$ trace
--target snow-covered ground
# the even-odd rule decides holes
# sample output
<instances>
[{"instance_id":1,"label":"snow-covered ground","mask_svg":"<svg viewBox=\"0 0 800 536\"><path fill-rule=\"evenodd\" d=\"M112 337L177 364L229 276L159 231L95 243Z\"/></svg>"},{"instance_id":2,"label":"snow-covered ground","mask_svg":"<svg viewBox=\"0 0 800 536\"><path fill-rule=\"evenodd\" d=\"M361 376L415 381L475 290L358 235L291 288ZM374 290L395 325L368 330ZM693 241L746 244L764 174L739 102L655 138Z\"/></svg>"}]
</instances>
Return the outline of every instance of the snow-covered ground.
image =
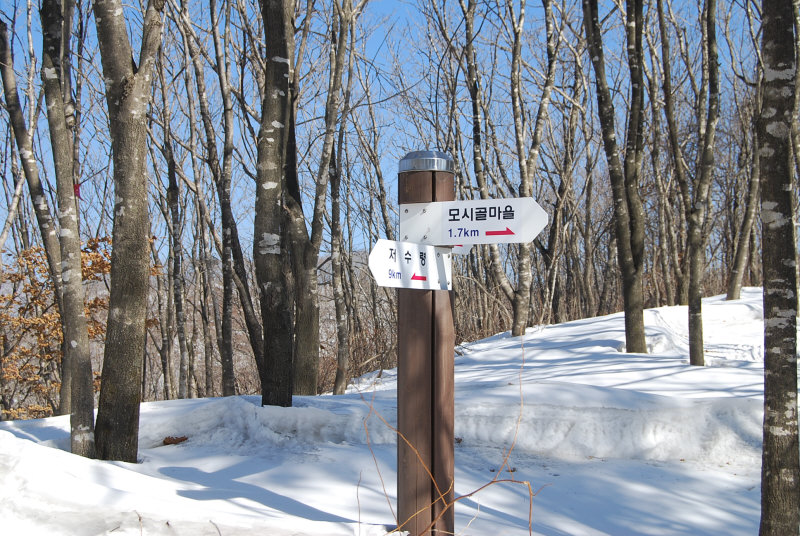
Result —
<instances>
[{"instance_id":1,"label":"snow-covered ground","mask_svg":"<svg viewBox=\"0 0 800 536\"><path fill-rule=\"evenodd\" d=\"M460 347L456 360L456 497L456 533L463 535L529 535L529 509L532 497L532 533L546 535L756 535L760 512L760 467L763 327L760 289L746 289L740 302L706 299L703 310L708 367L689 367L685 307L666 307L645 312L650 355L623 354L624 328L621 314L529 330L523 339L503 334ZM396 424L396 370L361 377L345 396L295 397L293 408L260 407L257 396L147 403L141 407L140 464L93 461L68 454L68 417L0 423L0 526L4 535L278 535L381 535L396 523L396 437L383 421ZM184 443L164 446L165 437L187 436Z\"/></svg>"}]
</instances>

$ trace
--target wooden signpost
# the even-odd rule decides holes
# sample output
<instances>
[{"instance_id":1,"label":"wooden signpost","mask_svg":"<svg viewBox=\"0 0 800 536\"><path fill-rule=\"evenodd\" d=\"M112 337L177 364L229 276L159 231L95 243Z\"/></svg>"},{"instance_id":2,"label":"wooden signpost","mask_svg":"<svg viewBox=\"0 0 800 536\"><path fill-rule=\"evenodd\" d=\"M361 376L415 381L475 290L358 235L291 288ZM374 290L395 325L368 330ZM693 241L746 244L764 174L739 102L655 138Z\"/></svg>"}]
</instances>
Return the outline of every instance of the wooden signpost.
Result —
<instances>
[{"instance_id":1,"label":"wooden signpost","mask_svg":"<svg viewBox=\"0 0 800 536\"><path fill-rule=\"evenodd\" d=\"M455 336L453 318L451 249L434 246L531 241L547 224L547 214L531 199L503 199L454 202L454 162L448 154L436 151L415 151L407 154L399 163L398 195L402 241L379 240L370 254L369 268L380 286L398 287L398 426L397 467L398 523L400 530L415 536L426 534L454 534L454 356Z\"/></svg>"},{"instance_id":2,"label":"wooden signpost","mask_svg":"<svg viewBox=\"0 0 800 536\"><path fill-rule=\"evenodd\" d=\"M452 502L454 497L454 330L451 292L446 290L427 290L399 289L398 294L398 483L398 521L402 528L414 536L424 534L432 524L432 533L454 534L454 519ZM398 197L399 204L454 200L455 195L453 160L445 153L421 151L409 153L399 162Z\"/></svg>"}]
</instances>

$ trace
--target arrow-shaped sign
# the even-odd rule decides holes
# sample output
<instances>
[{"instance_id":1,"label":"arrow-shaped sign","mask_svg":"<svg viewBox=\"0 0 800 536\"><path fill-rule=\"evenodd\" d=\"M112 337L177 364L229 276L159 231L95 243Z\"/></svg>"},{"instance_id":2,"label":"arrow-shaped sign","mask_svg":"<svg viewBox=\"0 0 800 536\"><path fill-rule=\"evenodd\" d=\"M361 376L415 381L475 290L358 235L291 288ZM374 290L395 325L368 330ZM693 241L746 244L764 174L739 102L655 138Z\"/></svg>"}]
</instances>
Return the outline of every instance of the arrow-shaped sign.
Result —
<instances>
[{"instance_id":1,"label":"arrow-shaped sign","mask_svg":"<svg viewBox=\"0 0 800 536\"><path fill-rule=\"evenodd\" d=\"M459 245L497 243L512 243L531 242L535 237L548 223L547 213L530 197L515 198L405 204L400 206L400 235L403 240L425 244L440 245Z\"/></svg>"},{"instance_id":2,"label":"arrow-shaped sign","mask_svg":"<svg viewBox=\"0 0 800 536\"><path fill-rule=\"evenodd\" d=\"M378 285L389 287L435 290L452 290L452 256L449 248L440 248L429 245L379 239L370 253L368 262L369 268Z\"/></svg>"}]
</instances>

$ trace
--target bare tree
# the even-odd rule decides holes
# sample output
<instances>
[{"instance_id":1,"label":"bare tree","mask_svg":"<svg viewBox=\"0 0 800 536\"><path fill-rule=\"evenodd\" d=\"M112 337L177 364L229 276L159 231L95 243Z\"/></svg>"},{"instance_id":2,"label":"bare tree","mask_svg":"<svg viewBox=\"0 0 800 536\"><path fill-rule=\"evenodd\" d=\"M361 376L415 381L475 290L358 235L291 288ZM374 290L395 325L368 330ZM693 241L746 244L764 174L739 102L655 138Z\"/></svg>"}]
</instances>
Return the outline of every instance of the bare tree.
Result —
<instances>
[{"instance_id":1,"label":"bare tree","mask_svg":"<svg viewBox=\"0 0 800 536\"><path fill-rule=\"evenodd\" d=\"M84 293L82 284L81 245L73 183L74 168L72 138L68 123L74 120L64 102L71 98L69 86L66 80L70 60L68 39L63 36L70 33L72 10L70 1L63 6L59 2L47 1L42 8L43 44L42 78L47 106L51 145L56 171L60 232L58 232L48 204L33 151L32 134L26 127L21 104L18 96L6 24L0 20L0 66L7 105L40 229L61 319L63 344L61 411L71 413L71 448L73 453L88 456L94 456L94 396L86 317L84 313Z\"/></svg>"},{"instance_id":2,"label":"bare tree","mask_svg":"<svg viewBox=\"0 0 800 536\"><path fill-rule=\"evenodd\" d=\"M106 96L112 144L115 198L112 246L110 300L100 398L96 426L96 447L99 458L133 462L137 461L140 390L145 349L145 329L150 267L148 251L150 238L147 190L147 111L150 102L154 63L161 40L163 0L149 0L144 15L138 66L134 63L122 3L118 0L96 0L93 5L106 88Z\"/></svg>"},{"instance_id":3,"label":"bare tree","mask_svg":"<svg viewBox=\"0 0 800 536\"><path fill-rule=\"evenodd\" d=\"M670 38L662 0L658 0L656 4L661 42L662 80L664 106L663 110L667 126L667 131L670 149L669 153L673 162L673 170L679 190L681 202L679 208L683 218L687 218L691 210L691 199L688 176L689 168L682 148L681 135L677 123L676 107L674 95L676 90L673 86L671 63L672 59ZM688 262L689 256L680 250L675 237L677 226L670 212L665 212L664 217L668 228L672 230L667 236L667 241L671 244L666 255L673 267L673 271L678 279L678 288L675 302L688 303ZM662 195L668 193L662 186L661 191Z\"/></svg>"},{"instance_id":4,"label":"bare tree","mask_svg":"<svg viewBox=\"0 0 800 536\"><path fill-rule=\"evenodd\" d=\"M583 0L584 24L590 56L594 67L598 109L613 195L614 219L617 243L618 259L622 275L627 352L646 353L647 349L644 328L643 309L644 229L644 211L638 191L639 174L641 169L642 147L643 102L644 88L642 66L643 4L642 0L631 0L627 1L626 24L626 34L631 95L623 166L616 140L614 107L606 78L604 53L597 0Z\"/></svg>"},{"instance_id":5,"label":"bare tree","mask_svg":"<svg viewBox=\"0 0 800 536\"><path fill-rule=\"evenodd\" d=\"M510 22L512 31L511 78L511 100L514 124L516 153L520 175L520 183L518 191L520 197L529 197L533 195L533 181L542 143L542 136L556 76L558 48L560 41L560 32L555 27L551 0L542 0L545 16L546 46L547 57L545 77L538 100L538 108L532 130L531 138L526 147L522 93L521 89L522 37L525 13L525 1L520 2L519 15L515 15L513 3L509 0L506 4L507 17ZM529 323L529 316L532 275L531 270L531 248L529 243L519 244L517 274L518 280L513 299L514 322L512 328L512 335L516 336L523 335ZM561 183L566 185L567 181Z\"/></svg>"},{"instance_id":6,"label":"bare tree","mask_svg":"<svg viewBox=\"0 0 800 536\"><path fill-rule=\"evenodd\" d=\"M235 285L242 305L255 361L260 371L263 366L263 342L260 323L256 317L247 277L237 226L232 207L233 132L233 106L226 44L230 31L225 32L225 43L222 36L216 1L210 3L211 19L211 29L215 55L209 59L218 78L223 107L223 136L222 159L220 160L216 145L216 131L204 74L204 51L200 45L189 18L187 7L185 3L180 11L178 27L184 35L185 46L193 64L201 117L206 138L204 144L206 159L216 186L222 223L223 312L222 316L223 346L220 350L223 356L223 396L235 395L232 337L233 293ZM230 26L230 16L225 16L225 24ZM227 15L230 5L227 1L225 7Z\"/></svg>"},{"instance_id":7,"label":"bare tree","mask_svg":"<svg viewBox=\"0 0 800 536\"><path fill-rule=\"evenodd\" d=\"M324 231L324 217L333 151L342 98L343 75L347 60L350 27L360 12L364 0L354 7L352 0L339 0L333 3L329 33L330 42L329 57L330 68L325 96L324 126L319 164L315 175L314 204L308 232L303 212L299 184L291 182L296 176L287 175L288 195L285 199L289 215L288 225L295 286L295 312L294 393L303 395L316 394L318 386L319 358L319 303L317 265Z\"/></svg>"},{"instance_id":8,"label":"bare tree","mask_svg":"<svg viewBox=\"0 0 800 536\"><path fill-rule=\"evenodd\" d=\"M331 257L333 293L336 320L337 342L337 363L333 394L344 394L348 383L351 347L350 342L351 333L349 320L351 316L345 296L345 267L342 261L344 250L344 239L341 221L341 181L344 171L343 166L345 134L348 117L350 113L350 98L354 81L355 43L355 25L350 24L344 36L348 43L348 65L347 86L344 93L342 116L338 132L337 149L332 152L330 167L331 211Z\"/></svg>"},{"instance_id":9,"label":"bare tree","mask_svg":"<svg viewBox=\"0 0 800 536\"><path fill-rule=\"evenodd\" d=\"M466 64L466 81L470 97L471 113L470 121L472 132L472 152L470 160L481 199L489 199L489 193L485 159L483 152L483 143L482 120L484 100L481 77L477 61L477 55L474 44L476 39L475 20L475 12L477 8L477 2L473 0L468 0L467 4L460 0L459 4L464 18L465 38L463 49L464 60ZM488 245L491 271L496 283L510 302L514 304L514 289L505 272L500 251L496 244ZM444 34L448 31L443 23L443 16L437 12L440 30ZM451 43L450 48L455 49Z\"/></svg>"},{"instance_id":10,"label":"bare tree","mask_svg":"<svg viewBox=\"0 0 800 536\"><path fill-rule=\"evenodd\" d=\"M577 146L580 133L578 128L583 100L587 99L580 63L576 62L565 106L567 110L561 110L563 121L563 127L556 143L561 147L561 151L554 151L552 169L546 169L544 173L554 192L555 199L546 244L539 236L533 241L541 255L545 270L543 295L538 322L543 323L551 321L554 310L558 312L562 293L557 291L560 279L559 272L559 265L568 262L567 255L568 229L570 222L574 215L573 186L575 175L573 168L579 158ZM555 321L559 322L559 316L555 314Z\"/></svg>"},{"instance_id":11,"label":"bare tree","mask_svg":"<svg viewBox=\"0 0 800 536\"><path fill-rule=\"evenodd\" d=\"M757 133L753 133L753 146L756 150L751 150L748 174L749 178L745 201L745 212L740 226L734 251L734 258L729 277L726 300L739 300L744 277L751 254L750 242L756 218L760 185L760 154L757 149L758 145ZM759 80L756 91L756 109L760 109L761 89Z\"/></svg>"},{"instance_id":12,"label":"bare tree","mask_svg":"<svg viewBox=\"0 0 800 536\"><path fill-rule=\"evenodd\" d=\"M764 407L760 536L797 534L800 527L800 496L797 485L800 480L800 451L798 447L797 379L797 301L796 241L792 202L791 133L797 72L794 44L797 37L793 14L793 1L762 1L762 30L761 45L764 73L764 91L763 102L757 124L761 158L761 181L762 260L764 276L763 304L765 325L764 346Z\"/></svg>"},{"instance_id":13,"label":"bare tree","mask_svg":"<svg viewBox=\"0 0 800 536\"><path fill-rule=\"evenodd\" d=\"M72 1L46 0L41 7L43 45L42 74L53 158L55 166L59 212L62 295L60 312L63 336L63 368L70 368L69 378L71 385L70 410L71 449L73 453L89 457L94 456L94 396L92 367L90 357L87 321L84 311L85 295L82 278L81 244L75 188L72 136L68 124L75 121L66 103L72 98L68 75L70 58L69 40L65 35L71 33Z\"/></svg>"},{"instance_id":14,"label":"bare tree","mask_svg":"<svg viewBox=\"0 0 800 536\"><path fill-rule=\"evenodd\" d=\"M689 335L690 363L699 366L704 365L702 317L702 287L705 264L706 226L709 192L714 169L714 147L717 125L719 118L719 72L716 36L716 0L706 0L703 5L702 22L702 29L704 85L707 85L707 96L701 102L707 101L707 110L699 133L702 145L696 178L693 185L691 202L688 213L689 299ZM698 108L698 116L702 116L703 111Z\"/></svg>"},{"instance_id":15,"label":"bare tree","mask_svg":"<svg viewBox=\"0 0 800 536\"><path fill-rule=\"evenodd\" d=\"M155 294L160 340L156 343L156 335L151 335L160 358L161 365L163 396L164 400L169 400L175 398L173 382L172 365L171 361L174 317L173 313L174 309L173 305L174 293L170 291L170 279L169 274L162 270L154 277L156 286ZM162 265L157 250L153 242L151 249L154 266ZM163 213L168 214L168 210L163 202L160 205Z\"/></svg>"},{"instance_id":16,"label":"bare tree","mask_svg":"<svg viewBox=\"0 0 800 536\"><path fill-rule=\"evenodd\" d=\"M171 318L174 309L174 330L177 335L179 355L178 376L178 398L186 398L190 396L189 358L187 345L185 303L185 289L183 269L183 220L186 213L185 204L181 199L181 189L177 169L178 165L173 147L172 117L168 101L165 71L163 48L159 53L158 77L161 96L160 120L162 124L163 138L160 143L151 135L151 152L157 145L166 164L167 179L165 201L160 203L162 213L166 222L169 238L167 274L170 280L168 287L172 297L167 317ZM172 322L162 322L162 367L164 374L164 387L165 395L170 392L171 380L168 370L168 361L172 339L171 332Z\"/></svg>"},{"instance_id":17,"label":"bare tree","mask_svg":"<svg viewBox=\"0 0 800 536\"><path fill-rule=\"evenodd\" d=\"M260 0L265 36L265 90L262 102L261 120L257 143L256 191L253 252L260 295L265 345L270 349L265 354L263 378L262 404L291 406L293 389L293 352L291 306L289 290L291 282L286 262L288 231L285 201L289 181L296 181L295 119L293 105L296 89L293 78L295 1Z\"/></svg>"},{"instance_id":18,"label":"bare tree","mask_svg":"<svg viewBox=\"0 0 800 536\"><path fill-rule=\"evenodd\" d=\"M670 38L662 1L658 0L657 6L660 35L661 39L664 110L667 125L670 153L677 182L679 186L688 228L685 258L686 262L684 278L688 277L687 293L690 358L691 364L702 366L704 362L702 321L702 296L708 228L709 197L714 171L716 131L719 118L719 98L720 92L716 29L716 0L708 0L703 3L700 16L701 36L701 82L695 110L699 151L697 162L692 170L688 165L678 128L673 93Z\"/></svg>"},{"instance_id":19,"label":"bare tree","mask_svg":"<svg viewBox=\"0 0 800 536\"><path fill-rule=\"evenodd\" d=\"M739 300L745 274L748 270L748 263L756 252L749 246L755 227L759 197L760 175L760 155L755 122L756 115L761 108L762 90L762 65L755 18L753 12L754 4L747 1L744 5L749 36L757 57L757 74L753 82L742 64L739 73L732 64L736 78L745 82L744 98L740 98L734 92L735 103L739 120L742 125L752 125L753 128L742 128L743 132L739 159L746 168L741 170L748 179L747 190L745 194L745 209L738 230L728 282L726 300ZM735 51L737 47L731 41L729 32L724 33L728 43L728 48ZM747 91L751 86L753 91Z\"/></svg>"}]
</instances>

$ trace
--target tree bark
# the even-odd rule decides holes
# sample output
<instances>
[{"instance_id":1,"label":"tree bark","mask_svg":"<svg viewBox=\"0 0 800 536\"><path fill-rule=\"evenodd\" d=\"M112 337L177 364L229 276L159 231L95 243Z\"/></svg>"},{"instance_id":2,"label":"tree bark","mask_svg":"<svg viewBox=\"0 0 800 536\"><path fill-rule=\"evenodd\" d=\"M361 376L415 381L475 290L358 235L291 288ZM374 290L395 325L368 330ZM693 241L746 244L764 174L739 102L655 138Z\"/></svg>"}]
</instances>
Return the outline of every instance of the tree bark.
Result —
<instances>
[{"instance_id":1,"label":"tree bark","mask_svg":"<svg viewBox=\"0 0 800 536\"><path fill-rule=\"evenodd\" d=\"M754 225L758 203L760 179L760 155L757 149L753 151L748 192L747 192L745 212L740 228L735 249L734 259L729 279L726 300L739 300L744 276L750 256L750 243L751 235ZM758 147L757 135L753 146ZM756 93L761 93L759 88Z\"/></svg>"},{"instance_id":2,"label":"tree bark","mask_svg":"<svg viewBox=\"0 0 800 536\"><path fill-rule=\"evenodd\" d=\"M761 50L763 55L764 87L763 103L757 125L761 157L761 180L762 261L764 278L764 407L760 536L796 535L800 526L800 452L798 448L797 378L797 297L796 240L792 208L791 129L795 98L796 66L794 43L796 38L791 1L766 1L762 1L762 27Z\"/></svg>"},{"instance_id":3,"label":"tree bark","mask_svg":"<svg viewBox=\"0 0 800 536\"><path fill-rule=\"evenodd\" d=\"M598 11L597 0L583 0L584 25L595 74L595 81L599 116L613 195L614 219L618 259L621 271L625 317L626 349L629 353L647 353L643 314L644 214L638 191L638 178L641 165L643 103L642 44L643 9L641 0L629 0L627 4L627 40L628 60L631 79L631 102L629 112L624 167L620 159L615 130L615 110L606 78L603 46Z\"/></svg>"},{"instance_id":4,"label":"tree bark","mask_svg":"<svg viewBox=\"0 0 800 536\"><path fill-rule=\"evenodd\" d=\"M507 12L511 22L513 34L511 72L511 97L514 125L517 157L520 173L519 197L529 197L533 196L533 179L542 143L542 135L554 85L557 65L557 51L560 38L555 29L552 7L549 0L542 1L545 14L547 63L547 69L537 112L529 148L525 148L521 86L521 50L524 19L525 2L521 2L519 17L515 17L512 2L507 2ZM518 250L517 271L517 284L514 294L513 306L514 318L512 326L512 336L522 336L530 322L529 315L532 278L531 267L531 243L521 243Z\"/></svg>"},{"instance_id":5,"label":"tree bark","mask_svg":"<svg viewBox=\"0 0 800 536\"><path fill-rule=\"evenodd\" d=\"M474 43L476 37L474 27L474 18L478 3L474 0L468 0L467 6L460 0L461 9L464 17L465 34L464 57L466 64L466 80L468 91L470 95L471 115L470 120L472 131L472 148L471 161L480 197L488 200L489 194L483 152L483 139L481 113L483 94ZM491 272L495 282L508 300L513 304L515 299L515 291L508 278L502 263L499 248L495 243L487 246L490 253L490 264ZM442 32L448 31L440 21Z\"/></svg>"},{"instance_id":6,"label":"tree bark","mask_svg":"<svg viewBox=\"0 0 800 536\"><path fill-rule=\"evenodd\" d=\"M71 19L65 19L62 14L63 7L70 13L69 6L62 6L58 0L47 0L42 4L41 14L43 33L42 73L52 151L56 174L60 233L62 297L60 313L63 337L63 356L62 367L71 371L66 375L70 380L70 433L72 453L88 457L94 457L94 402L93 375L90 355L87 322L85 314L85 296L82 277L81 244L73 175L74 165L73 158L72 135L67 125L67 115L63 89L64 65L69 63L68 51L63 50L63 33L71 32Z\"/></svg>"},{"instance_id":7,"label":"tree bark","mask_svg":"<svg viewBox=\"0 0 800 536\"><path fill-rule=\"evenodd\" d=\"M177 166L172 146L171 115L167 99L167 90L164 72L163 61L159 61L159 79L161 86L163 127L164 135L162 150L163 156L167 166L167 176L166 199L167 209L165 216L169 233L171 255L170 259L172 265L169 271L172 279L171 287L173 296L172 302L175 313L175 327L178 339L179 359L178 398L183 399L190 396L189 389L190 376L189 371L184 300L183 257L182 234L183 225L181 213L180 188L177 176ZM167 388L166 373L165 368L165 392Z\"/></svg>"},{"instance_id":8,"label":"tree bark","mask_svg":"<svg viewBox=\"0 0 800 536\"><path fill-rule=\"evenodd\" d=\"M704 358L702 312L702 286L705 267L706 226L709 192L714 170L714 148L717 125L719 118L719 82L716 34L716 0L706 0L703 10L703 24L704 28L703 47L704 67L707 71L708 93L705 129L700 132L702 147L697 176L694 184L692 204L688 217L689 294L688 315L690 361L691 365L704 366ZM698 109L698 117L704 112Z\"/></svg>"},{"instance_id":9,"label":"tree bark","mask_svg":"<svg viewBox=\"0 0 800 536\"><path fill-rule=\"evenodd\" d=\"M349 380L351 353L351 335L350 318L356 318L355 311L349 310L345 288L345 268L342 258L344 251L344 239L341 221L341 180L343 171L345 131L350 111L350 97L354 80L354 54L355 28L350 24L346 34L348 41L348 84L345 91L341 123L338 130L338 151L333 151L329 168L330 172L331 204L331 257L334 305L336 320L337 342L337 367L334 383L334 394L344 394Z\"/></svg>"},{"instance_id":10,"label":"tree bark","mask_svg":"<svg viewBox=\"0 0 800 536\"><path fill-rule=\"evenodd\" d=\"M289 175L297 173L294 143L294 126L292 73L294 60L294 1L260 0L265 36L265 81L266 89L262 103L262 114L257 146L256 192L253 254L260 297L265 345L267 349L262 377L262 405L291 406L293 389L293 336L291 310L290 283L287 262L287 214L284 203Z\"/></svg>"},{"instance_id":11,"label":"tree bark","mask_svg":"<svg viewBox=\"0 0 800 536\"><path fill-rule=\"evenodd\" d=\"M340 0L333 9L331 29L330 67L324 116L325 126L319 165L316 177L314 204L310 225L310 234L307 230L300 197L299 184L293 182L297 176L287 176L288 195L285 199L289 213L289 225L291 256L295 281L295 310L294 393L301 395L313 395L317 393L319 369L319 306L317 266L324 228L324 215L336 129L341 101L341 93L350 25L354 19L353 0Z\"/></svg>"},{"instance_id":12,"label":"tree bark","mask_svg":"<svg viewBox=\"0 0 800 536\"><path fill-rule=\"evenodd\" d=\"M678 128L673 93L670 40L663 7L662 0L657 0L657 6L662 56L664 113L667 125L667 131L671 156L676 180L680 193L681 203L679 207L686 219L691 211L691 199L688 175L689 170L681 145L681 135ZM678 291L673 301L683 304L688 304L688 265L689 255L685 252L679 255L678 246L672 248L675 254L671 260L674 266L674 272L678 278ZM673 223L671 227L676 227ZM674 237L669 240L674 241Z\"/></svg>"},{"instance_id":13,"label":"tree bark","mask_svg":"<svg viewBox=\"0 0 800 536\"><path fill-rule=\"evenodd\" d=\"M149 0L144 18L138 69L134 64L122 5L119 0L96 0L93 5L106 88L106 95L111 135L115 192L109 308L101 390L96 427L96 443L98 458L137 462L140 390L145 352L145 329L150 265L148 251L150 234L148 207L146 130L147 112L150 101L154 61L161 42L163 0Z\"/></svg>"}]
</instances>

